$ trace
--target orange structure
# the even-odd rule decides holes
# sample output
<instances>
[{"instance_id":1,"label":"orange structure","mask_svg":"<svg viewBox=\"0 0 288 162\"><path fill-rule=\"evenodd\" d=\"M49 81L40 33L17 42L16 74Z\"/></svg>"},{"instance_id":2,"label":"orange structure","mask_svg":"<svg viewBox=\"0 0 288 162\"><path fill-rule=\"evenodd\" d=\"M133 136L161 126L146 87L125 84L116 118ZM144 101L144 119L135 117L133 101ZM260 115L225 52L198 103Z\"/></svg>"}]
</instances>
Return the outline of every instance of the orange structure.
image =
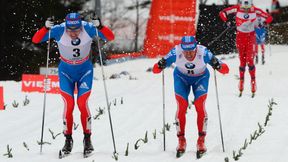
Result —
<instances>
[{"instance_id":1,"label":"orange structure","mask_svg":"<svg viewBox=\"0 0 288 162\"><path fill-rule=\"evenodd\" d=\"M196 5L196 0L153 0L152 3L149 17L146 30L146 36L144 42L144 48L142 53L150 58L166 55L170 50L173 46L179 43L182 36L187 35L194 35L196 30L195 29Z\"/></svg>"},{"instance_id":2,"label":"orange structure","mask_svg":"<svg viewBox=\"0 0 288 162\"><path fill-rule=\"evenodd\" d=\"M3 87L0 86L0 110L4 110L5 109L4 106L4 100Z\"/></svg>"}]
</instances>

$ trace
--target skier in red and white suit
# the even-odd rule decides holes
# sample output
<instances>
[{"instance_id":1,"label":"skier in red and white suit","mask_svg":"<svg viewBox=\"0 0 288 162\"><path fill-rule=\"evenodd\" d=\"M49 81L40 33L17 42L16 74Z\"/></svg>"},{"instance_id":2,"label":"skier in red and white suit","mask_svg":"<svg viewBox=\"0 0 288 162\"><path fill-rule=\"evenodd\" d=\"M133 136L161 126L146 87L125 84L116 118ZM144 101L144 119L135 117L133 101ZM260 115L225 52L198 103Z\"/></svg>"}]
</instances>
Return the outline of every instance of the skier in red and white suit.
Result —
<instances>
[{"instance_id":1,"label":"skier in red and white suit","mask_svg":"<svg viewBox=\"0 0 288 162\"><path fill-rule=\"evenodd\" d=\"M240 74L240 78L239 87L240 93L242 93L244 86L244 76L247 63L248 64L250 76L251 76L251 89L252 93L256 93L256 78L255 73L256 69L253 61L255 50L256 44L255 25L257 24L256 19L258 16L266 19L265 23L268 24L272 22L273 18L268 14L260 9L256 7L252 4L251 0L241 0L239 4L234 6L223 9L219 14L221 19L225 22L228 20L227 15L232 14L236 14L236 25L237 29L236 40L236 45L239 53L240 65L239 70ZM230 24L228 21L227 26L228 24Z\"/></svg>"}]
</instances>

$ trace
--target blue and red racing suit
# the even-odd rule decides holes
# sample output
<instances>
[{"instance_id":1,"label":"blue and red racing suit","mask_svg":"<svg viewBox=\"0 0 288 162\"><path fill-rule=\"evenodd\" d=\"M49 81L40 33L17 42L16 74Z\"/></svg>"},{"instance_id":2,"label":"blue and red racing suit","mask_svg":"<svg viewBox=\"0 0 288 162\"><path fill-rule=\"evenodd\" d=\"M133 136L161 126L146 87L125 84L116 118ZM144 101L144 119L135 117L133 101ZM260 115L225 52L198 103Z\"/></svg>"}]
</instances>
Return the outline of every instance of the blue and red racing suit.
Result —
<instances>
[{"instance_id":1,"label":"blue and red racing suit","mask_svg":"<svg viewBox=\"0 0 288 162\"><path fill-rule=\"evenodd\" d=\"M97 36L97 31L100 38L106 41L110 41L114 39L114 35L112 31L108 28L104 26L100 31L90 23L82 21L81 31L77 39L73 40L70 37L67 33L65 23L61 23L60 25L56 25L51 28L50 34L50 38L56 40L58 46L61 59L60 63L58 67L59 71L59 77L61 94L64 101L64 114L63 112L64 134L67 135L72 134L73 120L73 112L75 103L74 98L74 92L76 85L78 91L77 100L77 104L79 109L81 113L81 121L84 133L91 134L91 116L88 105L88 99L90 95L92 86L93 76L93 66L91 61L89 58L91 47L92 41L95 36ZM49 30L44 27L35 33L32 39L32 42L39 43L47 41L49 36Z\"/></svg>"},{"instance_id":2,"label":"blue and red racing suit","mask_svg":"<svg viewBox=\"0 0 288 162\"><path fill-rule=\"evenodd\" d=\"M229 72L229 69L227 65L219 60L205 47L201 45L197 45L196 49L197 51L193 60L191 61L187 60L183 54L183 50L180 45L176 45L164 58L166 62L166 67L169 67L173 62L176 66L173 73L174 79L174 87L175 95L178 107L176 112L177 134L178 137L185 135L186 115L188 104L188 97L192 87L192 91L194 95L194 103L197 113L197 121L198 131L199 135L204 136L206 135L207 115L205 108L205 103L207 96L210 75L209 71L206 66L207 63L211 65L212 64L211 60L216 59L221 65L221 69L217 70L221 73L225 74ZM162 70L156 62L153 68L153 73L160 73Z\"/></svg>"}]
</instances>

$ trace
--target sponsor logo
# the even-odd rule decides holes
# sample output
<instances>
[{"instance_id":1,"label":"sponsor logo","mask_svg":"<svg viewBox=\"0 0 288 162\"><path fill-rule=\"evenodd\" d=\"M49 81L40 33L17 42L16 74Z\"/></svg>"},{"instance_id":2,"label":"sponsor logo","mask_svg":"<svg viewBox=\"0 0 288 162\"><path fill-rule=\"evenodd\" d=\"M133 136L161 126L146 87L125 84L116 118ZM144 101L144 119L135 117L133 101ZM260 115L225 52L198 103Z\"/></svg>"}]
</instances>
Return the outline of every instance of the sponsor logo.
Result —
<instances>
[{"instance_id":1,"label":"sponsor logo","mask_svg":"<svg viewBox=\"0 0 288 162\"><path fill-rule=\"evenodd\" d=\"M194 69L195 68L195 64L191 63L189 63L189 62L185 64L185 67L188 69Z\"/></svg>"},{"instance_id":2,"label":"sponsor logo","mask_svg":"<svg viewBox=\"0 0 288 162\"><path fill-rule=\"evenodd\" d=\"M48 75L48 77L49 78L45 79L45 75L35 75L23 74L22 77L22 91L25 92L40 92L42 93L46 91L48 93L60 93L59 82L58 76L52 75Z\"/></svg>"},{"instance_id":3,"label":"sponsor logo","mask_svg":"<svg viewBox=\"0 0 288 162\"><path fill-rule=\"evenodd\" d=\"M206 91L206 90L202 84L198 86L196 90L197 91Z\"/></svg>"},{"instance_id":4,"label":"sponsor logo","mask_svg":"<svg viewBox=\"0 0 288 162\"><path fill-rule=\"evenodd\" d=\"M74 21L67 21L68 26L69 25L73 25L80 24L80 21L78 20Z\"/></svg>"},{"instance_id":5,"label":"sponsor logo","mask_svg":"<svg viewBox=\"0 0 288 162\"><path fill-rule=\"evenodd\" d=\"M89 89L89 88L86 82L82 82L84 83L81 83L80 88L85 89Z\"/></svg>"},{"instance_id":6,"label":"sponsor logo","mask_svg":"<svg viewBox=\"0 0 288 162\"><path fill-rule=\"evenodd\" d=\"M159 40L163 40L168 41L171 43L172 43L176 40L177 42L177 40L181 40L182 37L181 36L177 36L173 34L168 34L170 35L159 35L158 38Z\"/></svg>"},{"instance_id":7,"label":"sponsor logo","mask_svg":"<svg viewBox=\"0 0 288 162\"><path fill-rule=\"evenodd\" d=\"M194 18L192 17L178 16L171 14L173 15L165 16L159 16L159 19L162 21L169 21L170 23L174 23L178 21L182 21L186 22L184 21L190 22L194 21Z\"/></svg>"},{"instance_id":8,"label":"sponsor logo","mask_svg":"<svg viewBox=\"0 0 288 162\"><path fill-rule=\"evenodd\" d=\"M243 18L244 16L244 19L248 19L250 17L249 14L244 14Z\"/></svg>"},{"instance_id":9,"label":"sponsor logo","mask_svg":"<svg viewBox=\"0 0 288 162\"><path fill-rule=\"evenodd\" d=\"M71 40L71 44L74 46L76 46L80 44L81 42L82 41L78 38L77 38L73 40Z\"/></svg>"}]
</instances>

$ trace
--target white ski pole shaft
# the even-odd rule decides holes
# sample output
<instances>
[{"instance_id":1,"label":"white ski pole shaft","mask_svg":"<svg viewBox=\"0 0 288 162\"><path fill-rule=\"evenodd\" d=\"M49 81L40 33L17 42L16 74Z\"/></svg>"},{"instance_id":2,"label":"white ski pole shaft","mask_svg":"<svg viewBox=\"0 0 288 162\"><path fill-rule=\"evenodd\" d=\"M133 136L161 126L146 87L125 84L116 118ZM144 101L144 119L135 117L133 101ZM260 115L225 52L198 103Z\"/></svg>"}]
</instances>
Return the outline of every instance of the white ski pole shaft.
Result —
<instances>
[{"instance_id":1,"label":"white ski pole shaft","mask_svg":"<svg viewBox=\"0 0 288 162\"><path fill-rule=\"evenodd\" d=\"M49 62L50 48L50 41L51 33L51 29L49 29L48 34L48 41L47 50L46 67L45 75L44 84L44 95L43 106L42 123L41 132L40 149L40 154L42 154L43 139L44 131L45 118L46 102L47 87L48 73Z\"/></svg>"},{"instance_id":2,"label":"white ski pole shaft","mask_svg":"<svg viewBox=\"0 0 288 162\"><path fill-rule=\"evenodd\" d=\"M162 89L163 103L163 135L164 147L164 151L166 151L166 134L165 119L165 79L164 70L163 68L162 75Z\"/></svg>"},{"instance_id":3,"label":"white ski pole shaft","mask_svg":"<svg viewBox=\"0 0 288 162\"><path fill-rule=\"evenodd\" d=\"M111 131L112 138L113 142L114 152L115 155L117 153L116 148L114 135L112 122L110 110L110 105L112 104L109 104L108 94L107 89L106 83L104 70L103 66L104 66L103 64L102 55L100 47L100 43L98 38L99 38L98 30L97 28L96 32L98 48L98 50L100 58L101 69L102 75L104 86L105 95L106 99L106 102L108 110L109 119Z\"/></svg>"},{"instance_id":4,"label":"white ski pole shaft","mask_svg":"<svg viewBox=\"0 0 288 162\"><path fill-rule=\"evenodd\" d=\"M215 84L216 94L217 106L218 110L218 114L220 129L221 136L222 146L223 152L225 152L224 144L222 127L221 116L219 102L218 91L217 80L216 75L216 71L214 68L214 76Z\"/></svg>"}]
</instances>

